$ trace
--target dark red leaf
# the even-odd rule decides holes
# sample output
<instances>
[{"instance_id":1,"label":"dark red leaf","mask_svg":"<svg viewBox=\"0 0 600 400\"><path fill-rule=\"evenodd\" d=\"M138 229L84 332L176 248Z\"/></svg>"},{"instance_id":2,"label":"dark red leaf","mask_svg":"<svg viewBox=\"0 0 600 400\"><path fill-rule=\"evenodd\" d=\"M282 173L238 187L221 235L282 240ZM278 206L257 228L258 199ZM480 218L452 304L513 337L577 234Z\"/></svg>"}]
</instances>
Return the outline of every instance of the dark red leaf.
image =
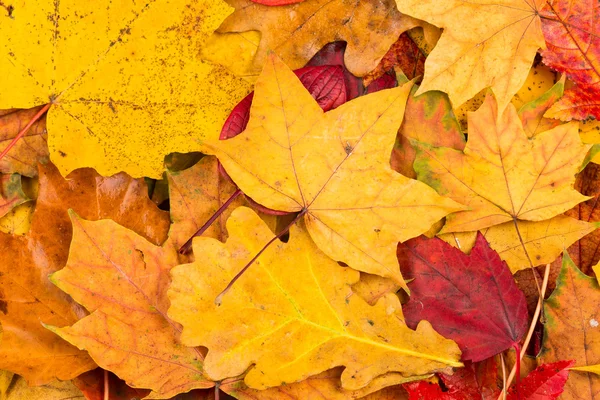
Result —
<instances>
[{"instance_id":1,"label":"dark red leaf","mask_svg":"<svg viewBox=\"0 0 600 400\"><path fill-rule=\"evenodd\" d=\"M446 392L443 392L440 386L430 382L426 381L420 381L404 384L403 385L404 389L408 392L409 397L407 398L410 400L428 400L432 399L443 400L468 400L464 397L457 397Z\"/></svg>"},{"instance_id":2,"label":"dark red leaf","mask_svg":"<svg viewBox=\"0 0 600 400\"><path fill-rule=\"evenodd\" d=\"M366 90L366 94L374 93L381 90L395 87L397 84L396 78L388 74L385 74L380 77L376 79L368 86Z\"/></svg>"},{"instance_id":3,"label":"dark red leaf","mask_svg":"<svg viewBox=\"0 0 600 400\"><path fill-rule=\"evenodd\" d=\"M298 3L305 1L303 0L251 0L252 2L268 6L280 6Z\"/></svg>"},{"instance_id":4,"label":"dark red leaf","mask_svg":"<svg viewBox=\"0 0 600 400\"><path fill-rule=\"evenodd\" d=\"M569 372L567 368L571 367L574 363L573 359L546 364L543 364L534 370L517 385L510 388L507 396L507 400L550 400L557 399L563 391L564 386L567 380Z\"/></svg>"},{"instance_id":5,"label":"dark red leaf","mask_svg":"<svg viewBox=\"0 0 600 400\"><path fill-rule=\"evenodd\" d=\"M480 361L488 358L517 344L527 329L528 323L526 298L516 285L508 267L488 245L483 235L478 233L476 243L469 256L438 238L428 239L422 236L398 245L398 257L403 276L407 279L414 279L409 285L411 292L410 300L403 308L407 324L414 329L420 320L428 320L440 334L457 342L462 351L462 360Z\"/></svg>"},{"instance_id":6,"label":"dark red leaf","mask_svg":"<svg viewBox=\"0 0 600 400\"><path fill-rule=\"evenodd\" d=\"M97 369L87 372L73 379L73 383L84 395L87 400L104 400L104 370L98 367ZM133 398L143 398L149 395L151 390L131 388L123 381L111 372L108 373L110 400L129 400Z\"/></svg>"}]
</instances>

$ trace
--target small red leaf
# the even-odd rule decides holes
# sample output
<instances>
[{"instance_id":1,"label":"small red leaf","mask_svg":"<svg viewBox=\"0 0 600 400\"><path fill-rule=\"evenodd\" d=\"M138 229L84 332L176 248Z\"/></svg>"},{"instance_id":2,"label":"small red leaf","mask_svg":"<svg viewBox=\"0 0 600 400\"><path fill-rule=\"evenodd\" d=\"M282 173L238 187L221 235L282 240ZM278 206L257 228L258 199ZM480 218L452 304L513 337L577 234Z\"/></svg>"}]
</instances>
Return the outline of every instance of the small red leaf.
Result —
<instances>
[{"instance_id":1,"label":"small red leaf","mask_svg":"<svg viewBox=\"0 0 600 400\"><path fill-rule=\"evenodd\" d=\"M476 361L483 360L511 347L519 341L527 329L528 321L526 298L516 285L508 267L488 245L483 235L478 233L476 243L469 256L438 238L428 239L422 236L398 245L398 257L403 276L407 279L414 279L409 285L411 292L410 300L403 308L407 324L414 329L420 320L427 319L438 333L457 342L463 353L462 359Z\"/></svg>"},{"instance_id":2,"label":"small red leaf","mask_svg":"<svg viewBox=\"0 0 600 400\"><path fill-rule=\"evenodd\" d=\"M305 1L303 0L251 0L252 2L263 5L270 6L280 6L294 4L299 3Z\"/></svg>"},{"instance_id":3,"label":"small red leaf","mask_svg":"<svg viewBox=\"0 0 600 400\"><path fill-rule=\"evenodd\" d=\"M507 400L550 400L557 399L563 391L564 386L567 380L569 372L567 368L571 367L574 363L573 359L546 364L543 364L534 370L517 385L510 388L507 396Z\"/></svg>"},{"instance_id":4,"label":"small red leaf","mask_svg":"<svg viewBox=\"0 0 600 400\"><path fill-rule=\"evenodd\" d=\"M443 392L440 386L435 384L428 381L419 381L406 384L403 384L404 389L408 392L408 400L428 400L432 399L443 400L468 400L464 397L457 397L446 392Z\"/></svg>"}]
</instances>

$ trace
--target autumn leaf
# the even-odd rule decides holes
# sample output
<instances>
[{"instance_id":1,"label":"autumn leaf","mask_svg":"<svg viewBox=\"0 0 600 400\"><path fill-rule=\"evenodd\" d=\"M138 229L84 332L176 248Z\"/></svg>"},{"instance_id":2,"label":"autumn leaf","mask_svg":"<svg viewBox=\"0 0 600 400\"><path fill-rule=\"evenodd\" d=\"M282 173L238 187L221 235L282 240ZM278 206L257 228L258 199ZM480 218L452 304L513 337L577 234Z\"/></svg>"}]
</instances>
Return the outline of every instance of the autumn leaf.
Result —
<instances>
[{"instance_id":1,"label":"autumn leaf","mask_svg":"<svg viewBox=\"0 0 600 400\"><path fill-rule=\"evenodd\" d=\"M0 217L4 216L13 209L19 205L29 201L29 199L23 191L21 183L21 176L17 174L0 174Z\"/></svg>"},{"instance_id":2,"label":"autumn leaf","mask_svg":"<svg viewBox=\"0 0 600 400\"><path fill-rule=\"evenodd\" d=\"M24 378L14 374L9 386L2 396L2 400L29 400L33 399L56 400L85 400L83 393L70 381L54 381L50 383L35 387L29 386Z\"/></svg>"},{"instance_id":3,"label":"autumn leaf","mask_svg":"<svg viewBox=\"0 0 600 400\"><path fill-rule=\"evenodd\" d=\"M396 0L399 12L427 21L444 30L439 41L425 62L425 76L417 95L429 90L440 90L447 93L454 106L459 106L486 87L491 87L498 100L500 112L504 110L511 98L524 83L538 48L544 47L544 38L542 33L539 12L546 0L508 0L499 4L478 0L466 2L458 0L440 2L435 0Z\"/></svg>"},{"instance_id":4,"label":"autumn leaf","mask_svg":"<svg viewBox=\"0 0 600 400\"><path fill-rule=\"evenodd\" d=\"M5 173L18 173L22 175L32 177L37 175L37 162L46 163L48 159L47 137L46 130L46 118L44 116L33 125L25 136L17 142L7 155L0 159L0 172ZM38 112L42 107L34 107L36 108L26 110L16 109L0 110L0 151L4 151L6 147Z\"/></svg>"},{"instance_id":5,"label":"autumn leaf","mask_svg":"<svg viewBox=\"0 0 600 400\"><path fill-rule=\"evenodd\" d=\"M488 245L483 236L479 234L475 246L468 255L437 238L429 239L422 236L398 245L398 257L403 275L410 279L409 287L411 291L409 302L402 307L408 327L414 327L422 320L428 320L436 330L446 337L456 341L461 349L463 360L481 361L518 344L528 325L527 305L525 297L516 285L508 267Z\"/></svg>"},{"instance_id":6,"label":"autumn leaf","mask_svg":"<svg viewBox=\"0 0 600 400\"><path fill-rule=\"evenodd\" d=\"M405 376L422 375L447 366L460 366L458 349L454 342L444 339L432 330L428 322L420 323L415 333L400 320L389 315L382 304L371 306L352 293L349 286L358 280L358 272L341 267L318 250L303 229L293 226L288 243L273 243L256 262L255 268L242 276L225 297L221 306L215 304L214 299L252 254L256 253L273 235L251 210L242 207L235 210L227 223L229 238L225 245L211 238L195 238L194 254L203 254L203 260L175 267L171 272L173 282L169 290L169 316L184 326L181 341L188 346L203 346L209 349L204 365L205 372L214 380L240 375L251 365L244 382L251 388L262 389L300 380L339 365L346 366L341 377L342 387L347 390L356 390L364 387L376 377L387 372L398 372Z\"/></svg>"},{"instance_id":7,"label":"autumn leaf","mask_svg":"<svg viewBox=\"0 0 600 400\"><path fill-rule=\"evenodd\" d=\"M86 400L103 400L104 396L105 375L105 371L100 368L90 371L79 376L72 380L73 384L85 395ZM108 371L107 375L110 394L110 400L131 400L134 398L144 398L150 394L151 390L129 388L123 381L119 379L112 373Z\"/></svg>"},{"instance_id":8,"label":"autumn leaf","mask_svg":"<svg viewBox=\"0 0 600 400\"><path fill-rule=\"evenodd\" d=\"M600 108L598 102L600 95L600 87L598 83L600 79L600 56L597 21L599 10L598 3L591 0L570 1L566 0L547 1L545 6L540 12L540 16L543 20L542 28L547 46L546 50L541 53L545 64L558 71L566 74L576 85L566 91L564 97L554 104L547 114L548 117L568 121L572 119L600 118Z\"/></svg>"},{"instance_id":9,"label":"autumn leaf","mask_svg":"<svg viewBox=\"0 0 600 400\"><path fill-rule=\"evenodd\" d=\"M262 400L277 400L283 398L291 400L300 400L317 398L325 400L346 400L353 399L376 400L384 400L385 393L380 392L386 388L393 390L390 386L424 378L420 376L407 378L398 373L390 373L374 378L366 387L356 390L344 390L339 383L344 367L338 367L296 382L263 390L250 389L244 382L242 378L229 378L221 382L220 389L240 400L253 400L258 398ZM390 397L395 400L398 397Z\"/></svg>"},{"instance_id":10,"label":"autumn leaf","mask_svg":"<svg viewBox=\"0 0 600 400\"><path fill-rule=\"evenodd\" d=\"M273 210L303 213L311 236L320 249L334 259L346 262L354 268L362 271L390 277L403 284L395 255L396 243L426 231L435 222L450 212L458 210L461 206L450 200L439 197L427 186L396 173L389 167L389 159L397 129L400 124L410 85L379 92L358 98L325 114L288 68L277 58L271 57L256 85L249 123L245 133L225 141L204 142L205 151L217 155L224 168L243 192L258 203ZM265 162L272 167L263 168Z\"/></svg>"},{"instance_id":11,"label":"autumn leaf","mask_svg":"<svg viewBox=\"0 0 600 400\"><path fill-rule=\"evenodd\" d=\"M237 10L223 22L216 32L223 33L241 33L249 31L260 31L260 40L251 64L247 65L242 75L257 75L267 60L267 52L272 49L292 69L303 67L319 50L329 42L344 41L348 43L345 55L345 65L355 76L363 76L374 69L401 33L417 26L430 26L424 22L399 13L393 1L389 0L378 1L312 0L281 7L269 7L254 3L249 0L229 0L228 2ZM229 50L219 54L205 55L215 62L234 55Z\"/></svg>"},{"instance_id":12,"label":"autumn leaf","mask_svg":"<svg viewBox=\"0 0 600 400\"><path fill-rule=\"evenodd\" d=\"M523 126L526 135L531 138L542 132L549 130L559 125L559 121L549 118L544 117L545 113L555 104L557 100L563 96L564 90L565 78L563 77L547 91L539 97L531 101L526 103L518 109L518 114Z\"/></svg>"},{"instance_id":13,"label":"autumn leaf","mask_svg":"<svg viewBox=\"0 0 600 400\"><path fill-rule=\"evenodd\" d=\"M0 367L20 374L32 385L44 384L56 379L68 380L96 366L86 353L78 350L44 328L41 323L63 326L72 324L84 315L84 311L48 281L47 276L63 267L67 259L71 235L71 225L66 211L69 207L88 219L110 218L144 235L155 243L165 241L169 222L168 216L157 208L147 197L146 185L141 181L132 179L123 173L107 178L101 177L92 170L79 170L72 173L69 180L64 180L53 165L40 166L40 191L31 229L27 236L16 236L0 233L0 301L0 320L3 330L3 336L0 345Z\"/></svg>"},{"instance_id":14,"label":"autumn leaf","mask_svg":"<svg viewBox=\"0 0 600 400\"><path fill-rule=\"evenodd\" d=\"M3 16L0 28L0 71L0 108L27 108L51 103L47 121L51 158L64 175L79 167L92 167L105 176L124 170L134 177L147 176L157 178L163 173L163 157L170 152L187 152L197 150L196 138L216 136L231 106L249 92L248 85L230 74L223 68L200 61L199 55L207 39L232 9L221 0L204 0L117 4L108 1L85 3L72 0L57 2L49 0L34 3L20 0L13 3L11 16Z\"/></svg>"},{"instance_id":15,"label":"autumn leaf","mask_svg":"<svg viewBox=\"0 0 600 400\"><path fill-rule=\"evenodd\" d=\"M204 376L201 368L203 356L199 349L182 347L178 341L181 328L167 317L168 300L165 293L170 282L169 271L177 262L175 249L155 246L139 235L108 220L93 222L82 220L72 213L73 237L66 267L51 276L52 282L86 308L91 314L70 327L63 328L46 326L65 340L88 352L100 366L113 372L133 387L148 388L166 397L197 388L213 387L213 383Z\"/></svg>"},{"instance_id":16,"label":"autumn leaf","mask_svg":"<svg viewBox=\"0 0 600 400\"><path fill-rule=\"evenodd\" d=\"M567 359L574 359L577 366L600 364L600 354L597 350L597 344L600 339L598 328L599 315L597 306L600 294L600 289L596 280L581 273L567 254L564 253L562 269L557 281L557 286L553 293L544 303L544 313L546 320L544 327L544 340L539 362L544 363L550 363ZM567 381L561 399L597 399L600 392L600 377L589 373L580 373L572 372Z\"/></svg>"},{"instance_id":17,"label":"autumn leaf","mask_svg":"<svg viewBox=\"0 0 600 400\"><path fill-rule=\"evenodd\" d=\"M558 398L562 394L564 385L567 381L569 374L568 368L573 365L573 361L568 360L566 361L559 361L548 364L543 364L530 373L520 382L508 391L507 400L553 400Z\"/></svg>"}]
</instances>

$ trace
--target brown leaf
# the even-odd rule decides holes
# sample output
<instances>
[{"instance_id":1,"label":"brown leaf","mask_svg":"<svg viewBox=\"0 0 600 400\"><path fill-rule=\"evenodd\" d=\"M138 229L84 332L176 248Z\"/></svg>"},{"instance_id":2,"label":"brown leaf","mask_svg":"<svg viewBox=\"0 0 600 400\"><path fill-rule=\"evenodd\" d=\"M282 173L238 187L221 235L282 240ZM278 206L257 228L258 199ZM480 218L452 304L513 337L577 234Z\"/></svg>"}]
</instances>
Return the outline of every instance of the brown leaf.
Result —
<instances>
[{"instance_id":1,"label":"brown leaf","mask_svg":"<svg viewBox=\"0 0 600 400\"><path fill-rule=\"evenodd\" d=\"M148 199L146 186L143 180L135 180L122 173L108 178L101 177L91 169L78 170L71 174L68 181L64 179L53 165L39 165L40 192L31 230L27 236L15 236L0 232L0 319L4 332L0 348L0 367L21 374L33 385L45 384L55 378L70 379L96 366L86 354L66 343L42 326L41 322L59 326L72 324L84 315L83 310L47 280L48 274L57 271L65 265L68 254L72 231L67 212L69 208L89 219L111 218L143 235L158 244L165 239L169 222L167 214L159 209Z\"/></svg>"}]
</instances>

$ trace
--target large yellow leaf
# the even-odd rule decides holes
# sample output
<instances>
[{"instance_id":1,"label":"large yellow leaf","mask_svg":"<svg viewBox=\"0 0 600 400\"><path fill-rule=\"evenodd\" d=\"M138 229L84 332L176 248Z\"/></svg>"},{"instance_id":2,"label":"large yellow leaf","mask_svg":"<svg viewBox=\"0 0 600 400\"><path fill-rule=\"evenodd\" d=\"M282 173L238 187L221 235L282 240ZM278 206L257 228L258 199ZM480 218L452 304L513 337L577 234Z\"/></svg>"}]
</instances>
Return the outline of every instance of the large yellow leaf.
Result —
<instances>
[{"instance_id":1,"label":"large yellow leaf","mask_svg":"<svg viewBox=\"0 0 600 400\"><path fill-rule=\"evenodd\" d=\"M210 39L210 54L205 53L205 57L228 66L240 76L257 75L266 61L268 51L273 50L292 69L303 67L320 49L328 43L336 41L347 41L347 47L344 58L345 65L355 76L362 76L374 69L401 33L417 26L426 26L427 38L433 41L436 36L437 29L429 24L398 12L393 0L308 0L295 4L285 6L271 7L247 0L227 0L237 10L224 21L218 30L218 36ZM241 66L238 57L241 53L243 59L253 54L251 62ZM260 31L260 41L256 47L256 34L247 31Z\"/></svg>"},{"instance_id":2,"label":"large yellow leaf","mask_svg":"<svg viewBox=\"0 0 600 400\"><path fill-rule=\"evenodd\" d=\"M0 108L27 108L52 102L47 121L51 158L64 175L79 167L92 167L105 176L124 170L133 176L160 177L163 169L163 157L170 152L188 152L197 149L196 137L216 136L231 107L247 93L249 86L220 68L201 61L199 55L207 39L232 9L220 0L157 0L146 2L51 0L29 1L12 1L11 17L2 16L0 29Z\"/></svg>"},{"instance_id":3,"label":"large yellow leaf","mask_svg":"<svg viewBox=\"0 0 600 400\"><path fill-rule=\"evenodd\" d=\"M545 4L546 0L504 0L500 1L474 0L470 1L458 0L396 0L398 8L401 12L434 24L444 30L439 42L427 58L425 66L425 76L417 95L428 90L440 90L447 93L456 108L486 87L491 86L499 101L500 109L503 110L525 81L538 49L545 46L538 10Z\"/></svg>"},{"instance_id":4,"label":"large yellow leaf","mask_svg":"<svg viewBox=\"0 0 600 400\"><path fill-rule=\"evenodd\" d=\"M172 268L173 282L168 293L171 304L169 316L184 326L181 341L188 346L204 346L209 349L204 365L205 371L214 381L239 375L251 366L244 380L250 388L261 389L297 381L342 364L346 367L341 377L342 387L349 390L359 389L369 384L374 378L387 372L398 372L405 376L425 374L449 366L461 366L459 349L455 343L438 335L427 321L422 321L414 332L380 303L372 307L352 293L350 286L359 279L359 272L341 267L316 248L304 229L293 226L288 243L275 242L263 253L252 270L243 275L225 296L221 307L214 304L215 297L246 262L254 254L272 237L272 233L256 214L247 208L241 207L233 212L227 224L230 239L224 244L210 238L194 239L195 254L203 254L202 260Z\"/></svg>"},{"instance_id":5,"label":"large yellow leaf","mask_svg":"<svg viewBox=\"0 0 600 400\"><path fill-rule=\"evenodd\" d=\"M178 263L175 249L157 247L142 237L110 220L92 222L83 220L72 214L73 236L68 262L65 268L53 274L51 278L56 285L92 313L68 328L48 327L55 333L81 349L86 349L99 365L115 373L132 387L149 388L167 397L196 388L212 387L213 383L205 378L202 372L202 353L197 349L184 347L177 341L181 328L167 317L168 300L165 293L170 282L169 269Z\"/></svg>"},{"instance_id":6,"label":"large yellow leaf","mask_svg":"<svg viewBox=\"0 0 600 400\"><path fill-rule=\"evenodd\" d=\"M488 96L479 110L469 115L469 139L463 152L447 148L434 148L424 144L419 145L415 169L420 179L437 189L440 194L447 195L471 209L450 214L441 233L473 231L508 222L514 222L518 220L539 221L549 219L567 210L588 198L574 190L575 177L590 146L582 144L578 134L577 124L565 124L535 135L532 139L527 137L514 107L510 105L499 115L494 96Z\"/></svg>"},{"instance_id":7,"label":"large yellow leaf","mask_svg":"<svg viewBox=\"0 0 600 400\"><path fill-rule=\"evenodd\" d=\"M401 123L407 98L411 88L410 84L361 97L325 113L292 72L277 57L271 56L257 83L249 121L246 131L236 137L225 141L205 141L205 151L216 154L229 174L244 193L259 203L271 209L292 212L305 212L305 221L311 236L321 250L334 259L344 261L355 269L392 278L404 285L395 254L397 242L406 240L427 231L432 224L451 212L463 208L451 200L440 197L430 188L420 182L405 177L391 170L389 162L397 131Z\"/></svg>"}]
</instances>

